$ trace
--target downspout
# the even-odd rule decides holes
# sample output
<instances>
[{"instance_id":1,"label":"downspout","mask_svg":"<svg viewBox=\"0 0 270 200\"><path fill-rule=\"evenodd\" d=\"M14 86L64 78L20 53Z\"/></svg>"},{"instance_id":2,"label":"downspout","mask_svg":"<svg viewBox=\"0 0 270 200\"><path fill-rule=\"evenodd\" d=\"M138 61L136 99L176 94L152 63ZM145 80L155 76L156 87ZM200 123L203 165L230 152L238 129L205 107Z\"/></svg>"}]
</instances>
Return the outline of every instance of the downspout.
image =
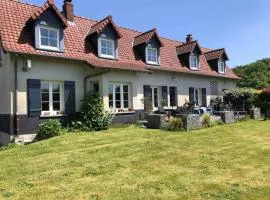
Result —
<instances>
[{"instance_id":1,"label":"downspout","mask_svg":"<svg viewBox=\"0 0 270 200\"><path fill-rule=\"evenodd\" d=\"M20 55L16 54L15 55L15 61L14 65L15 71L15 86L14 103L14 114L15 112L14 120L14 134L18 136L19 136L20 130L19 123L20 125L19 121L20 121L19 117L18 108L18 79L17 81L18 77L18 56Z\"/></svg>"}]
</instances>

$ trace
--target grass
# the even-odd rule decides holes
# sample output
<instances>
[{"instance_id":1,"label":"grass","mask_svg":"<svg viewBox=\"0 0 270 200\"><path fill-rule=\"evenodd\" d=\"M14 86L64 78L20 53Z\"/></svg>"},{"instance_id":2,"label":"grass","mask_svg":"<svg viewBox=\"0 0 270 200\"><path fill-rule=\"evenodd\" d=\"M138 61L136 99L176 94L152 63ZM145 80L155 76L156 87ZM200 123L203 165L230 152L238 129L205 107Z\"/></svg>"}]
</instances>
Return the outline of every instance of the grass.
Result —
<instances>
[{"instance_id":1,"label":"grass","mask_svg":"<svg viewBox=\"0 0 270 200\"><path fill-rule=\"evenodd\" d=\"M0 199L22 199L33 200L40 199L44 200L61 199L69 200L80 199L92 200L107 199L167 199L171 200L178 199L233 200L239 199L262 200L269 200L270 194L270 121L249 121L236 124L215 127L187 133L181 132L172 133L159 130L147 130L133 126L126 128L115 128L95 134L89 134L77 133L65 135L45 141L25 146L18 146L0 151Z\"/></svg>"}]
</instances>

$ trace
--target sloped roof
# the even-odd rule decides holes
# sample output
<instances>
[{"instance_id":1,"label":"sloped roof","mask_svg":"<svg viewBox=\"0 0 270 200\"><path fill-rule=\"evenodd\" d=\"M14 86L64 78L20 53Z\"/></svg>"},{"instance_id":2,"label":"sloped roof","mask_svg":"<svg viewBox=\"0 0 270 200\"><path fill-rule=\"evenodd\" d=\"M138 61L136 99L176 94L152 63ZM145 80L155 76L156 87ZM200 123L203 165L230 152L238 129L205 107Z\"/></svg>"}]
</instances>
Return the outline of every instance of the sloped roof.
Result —
<instances>
[{"instance_id":1,"label":"sloped roof","mask_svg":"<svg viewBox=\"0 0 270 200\"><path fill-rule=\"evenodd\" d=\"M194 51L195 47L198 47L200 51L201 55L203 53L197 41L193 41L193 42L183 44L177 47L176 48L177 55L182 55L188 53L192 53Z\"/></svg>"},{"instance_id":2,"label":"sloped roof","mask_svg":"<svg viewBox=\"0 0 270 200\"><path fill-rule=\"evenodd\" d=\"M93 34L94 33L99 33L97 34L101 33L104 28L109 24L111 24L117 34L118 39L119 38L123 37L122 36L119 30L117 29L119 29L115 23L113 22L112 17L110 14L109 16L108 16L102 20L98 22L94 25L91 28L87 35L88 36Z\"/></svg>"},{"instance_id":3,"label":"sloped roof","mask_svg":"<svg viewBox=\"0 0 270 200\"><path fill-rule=\"evenodd\" d=\"M98 68L128 70L146 72L150 72L154 70L151 66L146 64L143 60L136 59L133 47L134 38L137 38L144 33L124 28L118 26L118 31L122 36L118 41L118 48L119 60L108 60L99 58L96 54L87 48L85 37L88 34L92 27L98 23L98 21L75 16L73 24L64 29L64 52L62 53L39 50L34 47L33 42L32 30L24 26L26 23L33 14L39 11L41 7L35 5L24 3L14 0L0 0L0 12L2 17L0 19L0 33L4 50L8 52L30 55L46 56L59 58L76 60L85 62L92 67ZM227 70L227 74L223 75L212 69L204 56L200 56L200 61L201 67L199 72L190 70L187 66L180 62L176 52L176 47L182 45L182 42L160 37L163 46L160 50L160 66L154 68L162 71L175 72L207 76L220 77L234 79L238 79L238 78L229 67ZM209 49L201 48L204 54L212 50Z\"/></svg>"},{"instance_id":4,"label":"sloped roof","mask_svg":"<svg viewBox=\"0 0 270 200\"><path fill-rule=\"evenodd\" d=\"M66 28L68 25L67 20L65 18L58 9L55 5L53 0L47 0L44 5L34 12L31 16L30 20L35 20L39 18L42 14L50 8L53 9L56 14L62 22Z\"/></svg>"},{"instance_id":5,"label":"sloped roof","mask_svg":"<svg viewBox=\"0 0 270 200\"><path fill-rule=\"evenodd\" d=\"M160 38L156 28L155 28L153 29L152 29L135 37L134 40L134 44L132 45L136 46L142 44L148 43L155 35L157 39L161 46L164 46Z\"/></svg>"},{"instance_id":6,"label":"sloped roof","mask_svg":"<svg viewBox=\"0 0 270 200\"><path fill-rule=\"evenodd\" d=\"M224 55L226 60L227 60L229 59L226 52L224 48L221 49L213 50L205 53L205 56L208 61L222 58Z\"/></svg>"}]
</instances>

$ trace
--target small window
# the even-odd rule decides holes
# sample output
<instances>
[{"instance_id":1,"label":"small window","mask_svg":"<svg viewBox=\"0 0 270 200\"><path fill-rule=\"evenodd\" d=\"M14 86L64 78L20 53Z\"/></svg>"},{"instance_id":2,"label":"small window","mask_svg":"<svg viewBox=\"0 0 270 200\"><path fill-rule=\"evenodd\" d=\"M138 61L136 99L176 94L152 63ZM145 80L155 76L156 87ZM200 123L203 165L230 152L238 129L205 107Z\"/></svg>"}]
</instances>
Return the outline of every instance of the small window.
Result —
<instances>
[{"instance_id":1,"label":"small window","mask_svg":"<svg viewBox=\"0 0 270 200\"><path fill-rule=\"evenodd\" d=\"M108 85L109 101L109 107L115 109L129 109L130 107L130 85L128 84L124 84L112 83Z\"/></svg>"},{"instance_id":2,"label":"small window","mask_svg":"<svg viewBox=\"0 0 270 200\"><path fill-rule=\"evenodd\" d=\"M149 64L156 64L160 63L158 61L158 52L157 48L155 48L147 47L146 50L146 62Z\"/></svg>"},{"instance_id":3,"label":"small window","mask_svg":"<svg viewBox=\"0 0 270 200\"><path fill-rule=\"evenodd\" d=\"M226 73L226 71L225 62L223 61L219 61L218 64L218 69L219 73Z\"/></svg>"},{"instance_id":4,"label":"small window","mask_svg":"<svg viewBox=\"0 0 270 200\"><path fill-rule=\"evenodd\" d=\"M113 58L114 60L115 56L115 41L110 39L101 38L100 40L100 44L99 47L100 45L99 53L100 51L100 56L106 58Z\"/></svg>"},{"instance_id":5,"label":"small window","mask_svg":"<svg viewBox=\"0 0 270 200\"><path fill-rule=\"evenodd\" d=\"M59 50L59 30L55 28L41 26L40 29L40 46L42 49L55 50Z\"/></svg>"},{"instance_id":6,"label":"small window","mask_svg":"<svg viewBox=\"0 0 270 200\"><path fill-rule=\"evenodd\" d=\"M197 70L199 69L199 56L195 55L191 55L190 58L190 69Z\"/></svg>"},{"instance_id":7,"label":"small window","mask_svg":"<svg viewBox=\"0 0 270 200\"><path fill-rule=\"evenodd\" d=\"M53 82L42 82L41 85L41 98L42 112L42 116L52 116L62 114L63 109L62 98L62 85L61 83Z\"/></svg>"}]
</instances>

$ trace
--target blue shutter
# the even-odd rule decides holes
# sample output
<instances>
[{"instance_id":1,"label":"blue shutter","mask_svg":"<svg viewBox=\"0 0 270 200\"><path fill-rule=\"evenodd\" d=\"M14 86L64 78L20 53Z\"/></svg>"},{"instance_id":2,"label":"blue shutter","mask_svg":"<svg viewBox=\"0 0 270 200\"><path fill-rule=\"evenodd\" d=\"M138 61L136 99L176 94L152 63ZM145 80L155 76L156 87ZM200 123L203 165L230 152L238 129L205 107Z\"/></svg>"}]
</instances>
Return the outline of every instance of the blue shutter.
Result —
<instances>
[{"instance_id":1,"label":"blue shutter","mask_svg":"<svg viewBox=\"0 0 270 200\"><path fill-rule=\"evenodd\" d=\"M64 86L65 105L65 112L67 115L72 114L74 114L76 111L76 104L75 87L75 82L73 81L65 81Z\"/></svg>"},{"instance_id":2,"label":"blue shutter","mask_svg":"<svg viewBox=\"0 0 270 200\"><path fill-rule=\"evenodd\" d=\"M36 116L40 116L41 114L41 81L37 79L28 79L27 82L28 106L28 115L31 117Z\"/></svg>"},{"instance_id":3,"label":"blue shutter","mask_svg":"<svg viewBox=\"0 0 270 200\"><path fill-rule=\"evenodd\" d=\"M195 99L194 93L194 89L195 88L191 87L189 89L189 103L194 103Z\"/></svg>"}]
</instances>

